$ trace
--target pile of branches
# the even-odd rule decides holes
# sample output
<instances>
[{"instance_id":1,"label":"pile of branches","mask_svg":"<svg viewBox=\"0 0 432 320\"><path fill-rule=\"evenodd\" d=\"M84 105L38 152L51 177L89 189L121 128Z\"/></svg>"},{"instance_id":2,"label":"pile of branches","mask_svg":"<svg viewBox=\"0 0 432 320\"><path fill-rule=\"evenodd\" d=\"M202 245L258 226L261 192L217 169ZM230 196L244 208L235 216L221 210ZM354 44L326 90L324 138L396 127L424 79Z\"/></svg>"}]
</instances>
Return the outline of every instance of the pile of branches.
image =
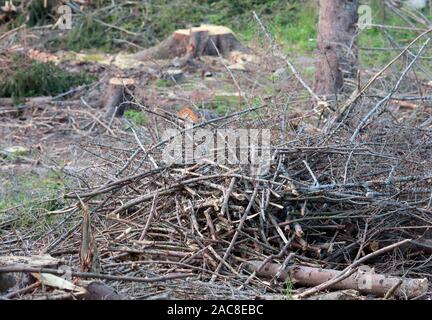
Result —
<instances>
[{"instance_id":1,"label":"pile of branches","mask_svg":"<svg viewBox=\"0 0 432 320\"><path fill-rule=\"evenodd\" d=\"M354 126L344 126L341 121L327 131L307 130L283 141L275 137L271 146L272 161L268 172L259 176L251 174L249 166L219 164L208 160L187 165L166 165L161 155L163 144L151 143L151 128L131 126L132 134L112 137L110 142L87 141L81 145L82 151L92 153L99 165L74 175L80 186L66 196L75 203L64 211L66 218L45 237L39 237L41 247L52 256L69 256L73 265L80 264L81 271L77 276L110 280L113 286L127 295L137 298L155 297L208 298L247 298L276 296L283 297L287 283L298 282L298 289L289 293L299 297L306 297L315 292L303 291L302 287L324 283L328 280L350 274L360 266L367 265L374 268L377 276L382 274L400 277L383 289L354 288L362 292L383 296L390 291L400 297L411 297L424 293L426 283L421 279L430 275L432 244L429 228L431 224L432 132L424 117L414 117L410 111L401 113L403 121L395 121L391 113L385 114L362 130L355 143L350 142ZM249 111L238 116L211 120L220 127L258 126L264 120L256 121ZM329 278L307 280L298 270L314 274L318 270L328 272ZM355 104L362 107L373 104L372 98L361 98ZM418 114L427 114L428 106L419 107ZM270 112L274 124L280 115ZM346 118L343 122L355 121L355 116ZM415 283L404 283L410 278L417 278ZM326 287L349 289L352 283L340 287ZM133 282L133 286L123 286L124 281ZM183 134L190 133L191 128L184 128ZM405 287L397 292L395 285Z\"/></svg>"},{"instance_id":2,"label":"pile of branches","mask_svg":"<svg viewBox=\"0 0 432 320\"><path fill-rule=\"evenodd\" d=\"M126 149L124 142L114 141L111 145L83 144L84 150L90 150L106 163L97 172L108 180L93 187L83 186L68 195L90 209L91 231L83 231L98 249L104 272L139 275L150 271L160 276L181 272L203 285L210 297L217 296L208 284L230 285L237 296L264 296L268 293L282 294L284 285L275 285L277 281L289 279L302 285L317 285L329 279L304 279L304 275L280 275L290 268L326 268L331 278L343 277L360 265L368 264L376 273L413 278L423 278L430 275L432 244L430 232L432 193L432 133L429 123L406 112L403 121L396 121L392 113L386 113L368 124L352 142L353 122L366 113L360 109L376 104L372 98L360 98L354 104L359 111L325 130L307 131L288 141L273 140L271 147L272 160L270 170L261 176L252 175L248 166L223 165L207 160L187 165L166 165L161 156L162 143L150 144L149 128L135 128ZM354 288L366 293L384 295L390 291L400 297L411 297L425 293L427 286L424 281L404 286L399 278L383 289ZM224 117L210 121L220 127L242 127L246 120L243 112L243 120ZM78 238L69 238L62 246L62 250L74 249L80 243ZM185 282L165 286L163 292L176 292L175 288ZM298 290L297 297L305 297L315 292ZM96 175L92 172L81 179L88 182ZM272 275L272 263L280 263ZM191 128L180 131L187 135ZM427 114L426 105L420 108ZM261 276L273 278L270 282Z\"/></svg>"},{"instance_id":3,"label":"pile of branches","mask_svg":"<svg viewBox=\"0 0 432 320\"><path fill-rule=\"evenodd\" d=\"M206 293L199 291L200 297L218 297L214 284L231 290L233 297L267 296L284 294L298 298L305 298L325 289L354 289L361 293L384 297L414 298L427 295L431 269L432 244L430 230L432 209L432 163L431 98L418 90L427 85L421 80L407 76L413 66L418 66L429 40L419 46L417 54L410 52L425 33L410 44L384 68L376 73L366 85L335 107L320 100L317 108L300 116L302 120L291 135L285 134L286 122L284 111L275 101L253 108L188 127L181 127L165 118L167 127L132 127L132 135L105 145L90 144L82 146L104 161L99 170L89 172L80 178L87 183L68 195L89 209L92 228L82 229L82 235L87 234L86 255L80 254L81 266L90 270L95 266L86 257L97 245L102 271L110 273L169 276L180 272L189 279L147 287L145 292L185 297L197 297L192 288L198 284ZM268 171L258 176L252 173L249 166L221 164L210 159L182 165L166 165L162 150L171 139L161 139L163 130L174 126L185 140L197 128L245 128L272 129L270 152L272 161ZM319 99L300 77L291 63L287 62L297 79L313 97ZM412 56L401 72L398 59L407 53ZM70 238L62 244L72 250L80 240ZM382 85L377 81L386 71L391 81ZM299 87L293 87L289 99L295 101L294 92L300 92ZM154 115L150 107L136 103L144 111ZM257 109L266 110L264 119L256 116ZM185 285L191 288L188 294L183 291Z\"/></svg>"},{"instance_id":4,"label":"pile of branches","mask_svg":"<svg viewBox=\"0 0 432 320\"><path fill-rule=\"evenodd\" d=\"M135 298L256 298L283 297L306 298L326 289L347 289L380 297L417 298L427 295L432 266L431 259L432 245L430 229L432 217L432 97L423 94L424 83L416 77L408 77L408 72L420 63L429 39L413 54L419 37L367 83L351 96L340 100L336 107L319 100L314 111L303 112L297 119L287 119L285 105L296 101L308 93L319 99L308 86L304 93L296 82L288 91L288 97L261 99L263 105L189 126L152 106L133 101L133 106L149 114L151 121L149 126L137 126L129 122L127 132L103 122L102 116L94 116L84 127L108 132L111 140L93 139L80 144L82 151L93 156L95 165L75 172L64 171L76 180L76 186L66 197L73 205L58 212L67 215L58 225L36 239L33 244L52 256L68 258L68 265L81 266L71 274L80 278L104 279L123 294ZM249 165L222 164L210 159L181 165L168 165L163 156L164 147L172 140L161 138L167 128L177 129L184 140L196 129L237 129L241 128L272 129L271 145L262 148L270 150L271 161L269 170L259 175L251 172ZM37 268L21 267L0 270L36 272ZM402 73L396 63L403 55L408 60ZM58 269L45 268L39 272L63 275ZM292 65L286 61L301 85L306 86ZM382 77L385 72L390 80L386 82Z\"/></svg>"}]
</instances>

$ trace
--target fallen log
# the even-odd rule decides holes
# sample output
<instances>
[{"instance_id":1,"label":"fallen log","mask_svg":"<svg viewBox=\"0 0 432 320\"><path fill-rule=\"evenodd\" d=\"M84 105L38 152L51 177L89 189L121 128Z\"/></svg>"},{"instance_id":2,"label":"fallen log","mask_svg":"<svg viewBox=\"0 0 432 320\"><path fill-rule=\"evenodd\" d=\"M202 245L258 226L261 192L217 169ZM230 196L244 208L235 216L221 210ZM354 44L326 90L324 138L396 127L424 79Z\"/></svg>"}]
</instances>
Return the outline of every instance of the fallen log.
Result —
<instances>
[{"instance_id":1,"label":"fallen log","mask_svg":"<svg viewBox=\"0 0 432 320\"><path fill-rule=\"evenodd\" d=\"M382 297L390 290L397 286L400 281L403 281L394 292L394 297L407 298L411 298L419 296L427 292L428 287L428 283L427 279L410 279L377 274L360 269L348 277L332 285L329 289L345 290L349 289L356 290L363 294L371 294ZM342 271L330 269L315 268L306 266L297 265L293 265L281 270L281 265L274 263L268 263L260 269L262 261L251 261L246 265L250 271L255 272L259 276L270 278L275 277L278 273L280 281L285 281L288 279L293 282L303 286L313 287L335 278L341 275Z\"/></svg>"},{"instance_id":2,"label":"fallen log","mask_svg":"<svg viewBox=\"0 0 432 320\"><path fill-rule=\"evenodd\" d=\"M0 256L0 267L7 266L15 266L38 267L54 267L61 263L59 259L54 258L47 254L43 255L19 256L10 255L8 256Z\"/></svg>"},{"instance_id":3,"label":"fallen log","mask_svg":"<svg viewBox=\"0 0 432 320\"><path fill-rule=\"evenodd\" d=\"M360 296L358 291L354 290L340 290L342 291L327 292L318 294L310 297L305 300L364 300L365 297ZM255 300L283 300L292 299L284 295L278 294L269 294L267 295L255 296Z\"/></svg>"},{"instance_id":4,"label":"fallen log","mask_svg":"<svg viewBox=\"0 0 432 320\"><path fill-rule=\"evenodd\" d=\"M34 105L47 103L52 101L54 97L46 96L42 96L38 97L28 97L22 98L22 103L27 104ZM6 105L12 105L12 106L17 102L12 98L0 98L0 105L3 109Z\"/></svg>"}]
</instances>

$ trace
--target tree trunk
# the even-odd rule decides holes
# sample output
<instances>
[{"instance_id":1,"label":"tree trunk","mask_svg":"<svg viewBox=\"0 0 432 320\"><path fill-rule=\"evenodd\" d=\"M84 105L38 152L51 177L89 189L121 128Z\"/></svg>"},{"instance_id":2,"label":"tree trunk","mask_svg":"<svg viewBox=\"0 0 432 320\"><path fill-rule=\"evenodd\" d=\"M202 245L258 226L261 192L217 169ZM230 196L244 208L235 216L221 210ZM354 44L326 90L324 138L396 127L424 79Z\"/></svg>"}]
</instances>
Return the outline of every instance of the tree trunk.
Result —
<instances>
[{"instance_id":1,"label":"tree trunk","mask_svg":"<svg viewBox=\"0 0 432 320\"><path fill-rule=\"evenodd\" d=\"M358 52L355 39L357 27L359 0L319 0L320 6L318 30L318 38L319 60L317 64L315 83L315 91L320 94L327 95L333 95L343 90L344 79L349 78L356 79L358 59Z\"/></svg>"}]
</instances>

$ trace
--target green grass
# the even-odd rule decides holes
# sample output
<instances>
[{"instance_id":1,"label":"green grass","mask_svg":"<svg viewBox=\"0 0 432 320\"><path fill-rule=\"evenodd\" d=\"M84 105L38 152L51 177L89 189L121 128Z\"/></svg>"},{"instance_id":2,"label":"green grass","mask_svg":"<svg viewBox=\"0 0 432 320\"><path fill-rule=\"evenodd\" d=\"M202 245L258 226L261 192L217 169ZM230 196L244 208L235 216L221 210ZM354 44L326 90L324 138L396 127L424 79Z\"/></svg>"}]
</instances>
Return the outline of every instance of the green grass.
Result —
<instances>
[{"instance_id":1,"label":"green grass","mask_svg":"<svg viewBox=\"0 0 432 320\"><path fill-rule=\"evenodd\" d=\"M20 174L12 176L4 174L0 175L0 222L3 216L12 212L16 212L18 219L15 223L14 227L32 227L39 224L49 224L54 222L55 218L42 215L44 213L58 209L63 206L60 198L64 191L64 180L59 172L52 171L46 176L42 178L32 173ZM16 208L13 210L7 210L11 208Z\"/></svg>"},{"instance_id":2,"label":"green grass","mask_svg":"<svg viewBox=\"0 0 432 320\"><path fill-rule=\"evenodd\" d=\"M284 49L286 53L296 56L312 56L316 53L317 43L316 39L317 35L318 9L316 2L308 1L303 3L295 2L285 3L285 7L274 6L270 6L274 10L262 10L266 7L258 5L255 9L276 40ZM385 11L383 2L380 0L367 0L362 2L372 7L372 23L377 24L400 26L408 26L406 22L388 9ZM393 47L382 30L377 28L369 27L359 33L358 43L360 47L383 48L391 48ZM390 61L398 52L396 51L366 51L362 50L360 53L360 64L365 68L381 66ZM252 20L233 26L240 39L248 42L257 40L257 35L261 31L258 27L256 21ZM403 46L409 41L415 38L419 34L413 31L389 30L389 34ZM432 15L430 11L426 9L422 13L432 20ZM303 70L301 74L307 73L310 75L314 73L313 67L309 70ZM417 26L421 28L426 28L423 26ZM411 21L415 24L415 20Z\"/></svg>"},{"instance_id":3,"label":"green grass","mask_svg":"<svg viewBox=\"0 0 432 320\"><path fill-rule=\"evenodd\" d=\"M223 101L219 100L220 101L215 101L212 103L212 107L217 113L220 116L226 115L229 111L229 107L227 103Z\"/></svg>"},{"instance_id":4,"label":"green grass","mask_svg":"<svg viewBox=\"0 0 432 320\"><path fill-rule=\"evenodd\" d=\"M88 62L100 62L104 60L104 58L103 56L99 54L94 54L90 53L82 56L81 61Z\"/></svg>"},{"instance_id":5,"label":"green grass","mask_svg":"<svg viewBox=\"0 0 432 320\"><path fill-rule=\"evenodd\" d=\"M295 52L296 54L301 53L312 52L316 47L316 37L317 33L316 28L318 20L317 12L317 8L309 3L301 8L297 7L293 7L291 15L284 17L280 15L276 15L270 28L275 36L276 40L283 46L285 47L287 52L291 53Z\"/></svg>"},{"instance_id":6,"label":"green grass","mask_svg":"<svg viewBox=\"0 0 432 320\"><path fill-rule=\"evenodd\" d=\"M358 42L360 47L371 48L395 48L381 29L374 27L368 27L360 32ZM393 26L408 26L407 22L388 10L385 10L384 4L378 0L370 0L366 3L372 7L372 23ZM381 66L387 63L400 52L399 50L391 51L367 50L362 50L360 53L360 64L365 68ZM412 40L419 34L415 32L407 30L392 30L388 29L387 31L390 36L398 42L402 48L407 42ZM432 15L429 10L425 9L423 13L430 19L432 19ZM418 26L421 28L425 26Z\"/></svg>"},{"instance_id":7,"label":"green grass","mask_svg":"<svg viewBox=\"0 0 432 320\"><path fill-rule=\"evenodd\" d=\"M287 278L285 283L284 294L286 300L292 300L293 293L294 287L294 283L288 278Z\"/></svg>"},{"instance_id":8,"label":"green grass","mask_svg":"<svg viewBox=\"0 0 432 320\"><path fill-rule=\"evenodd\" d=\"M30 154L30 150L24 147L22 147L16 146L18 147L13 147L4 149L0 149L0 157L8 161L12 161L22 156L26 156Z\"/></svg>"},{"instance_id":9,"label":"green grass","mask_svg":"<svg viewBox=\"0 0 432 320\"><path fill-rule=\"evenodd\" d=\"M112 8L112 0L98 0L91 6L86 7L84 12L80 12L74 16L73 29L67 32L65 38L51 41L51 48L79 51L90 49L96 49L106 52L112 52L121 49L135 49L126 43L131 42L143 47L149 47L179 28L183 28L202 23L209 8L207 3L202 4L198 1L190 0L155 0L145 5L140 4L130 5L119 2Z\"/></svg>"},{"instance_id":10,"label":"green grass","mask_svg":"<svg viewBox=\"0 0 432 320\"><path fill-rule=\"evenodd\" d=\"M263 3L259 6L253 7L249 10L255 10L278 43L288 53L304 54L315 50L316 46L316 27L318 20L318 9L314 2L309 2L303 3L293 2L289 3L283 2L268 1L270 5ZM258 34L261 34L261 30L256 21L252 17L251 12L245 12L242 23L233 24L228 21L219 20L231 26L238 36L240 40L248 42L255 41Z\"/></svg>"},{"instance_id":11,"label":"green grass","mask_svg":"<svg viewBox=\"0 0 432 320\"><path fill-rule=\"evenodd\" d=\"M162 88L170 87L174 85L174 82L172 80L164 79L158 79L155 84L157 87Z\"/></svg>"},{"instance_id":12,"label":"green grass","mask_svg":"<svg viewBox=\"0 0 432 320\"><path fill-rule=\"evenodd\" d=\"M167 36L174 30L204 23L218 24L228 26L235 31L240 40L248 42L257 40L260 29L252 14L254 10L288 54L305 55L312 54L316 48L318 13L317 1L242 0L235 1L227 0L151 0L148 5L129 4L120 2L113 8L111 0L98 0L92 2L92 6L84 6L84 12L74 12L73 29L65 32L65 38L50 43L58 49L62 48L77 51L92 49L111 52L126 48L136 49L126 44L123 40L132 42L143 47L149 47ZM53 0L49 0L48 8L41 7L42 1L33 1L30 9L30 13L26 12L20 16L18 26L28 17L27 23L31 26L55 22L57 16L54 11ZM371 5L373 16L373 23L396 25L407 25L404 21L389 10L384 15L384 6L382 0L366 0L361 3ZM360 33L359 41L361 46L374 47L385 47L390 45L380 29L369 28ZM390 53L386 52L377 52L363 56L361 61L368 65L374 62L381 63L388 60ZM411 32L396 32L392 33L398 38L408 39L415 35ZM431 13L425 9L424 14L432 19Z\"/></svg>"},{"instance_id":13,"label":"green grass","mask_svg":"<svg viewBox=\"0 0 432 320\"><path fill-rule=\"evenodd\" d=\"M34 26L46 24L50 22L52 18L51 17L50 13L53 11L54 7L54 0L49 0L45 3L48 5L44 8L44 1L32 1L30 4L28 11L28 18L27 22L29 26Z\"/></svg>"},{"instance_id":14,"label":"green grass","mask_svg":"<svg viewBox=\"0 0 432 320\"><path fill-rule=\"evenodd\" d=\"M130 109L128 110L126 110L124 114L124 117L130 120L136 125L140 125L140 126L144 125L148 123L148 119L145 113L141 111Z\"/></svg>"},{"instance_id":15,"label":"green grass","mask_svg":"<svg viewBox=\"0 0 432 320\"><path fill-rule=\"evenodd\" d=\"M222 116L239 109L237 108L245 103L241 100L240 100L238 96L232 95L234 96L224 95L217 95L213 97L213 101L210 103L209 107L217 112L218 116Z\"/></svg>"},{"instance_id":16,"label":"green grass","mask_svg":"<svg viewBox=\"0 0 432 320\"><path fill-rule=\"evenodd\" d=\"M259 97L251 98L247 100L244 98L240 98L235 95L229 96L231 95L217 95L213 97L213 101L207 105L208 107L216 112L220 116L221 116L237 111L258 106L260 105L261 101Z\"/></svg>"},{"instance_id":17,"label":"green grass","mask_svg":"<svg viewBox=\"0 0 432 320\"><path fill-rule=\"evenodd\" d=\"M74 21L76 25L72 30L68 32L65 40L64 41L64 45L70 50L76 51L80 51L84 49L90 49L97 48L102 51L107 52L111 51L114 47L113 39L114 33L109 32L106 27L101 24L93 19L92 15L85 15L80 17Z\"/></svg>"},{"instance_id":18,"label":"green grass","mask_svg":"<svg viewBox=\"0 0 432 320\"><path fill-rule=\"evenodd\" d=\"M144 47L151 46L167 36L175 30L205 23L224 25L233 29L241 40L249 41L255 39L258 31L257 23L252 14L253 9L260 16L278 40L282 42L286 47L307 52L315 48L317 8L314 2L288 2L276 0L240 0L236 1L224 0L154 0L147 6L119 4L112 9L110 0L100 0L95 2L95 7L87 6L84 12L75 13L73 23L73 29L65 32L65 37L59 40L50 41L50 47L58 49L65 49L77 51L93 49L109 52L124 48L132 49L122 39ZM48 9L42 10L38 7L33 9L35 18L33 24L38 24L37 17L46 23ZM56 16L51 9L51 18ZM56 21L52 19L51 23Z\"/></svg>"}]
</instances>

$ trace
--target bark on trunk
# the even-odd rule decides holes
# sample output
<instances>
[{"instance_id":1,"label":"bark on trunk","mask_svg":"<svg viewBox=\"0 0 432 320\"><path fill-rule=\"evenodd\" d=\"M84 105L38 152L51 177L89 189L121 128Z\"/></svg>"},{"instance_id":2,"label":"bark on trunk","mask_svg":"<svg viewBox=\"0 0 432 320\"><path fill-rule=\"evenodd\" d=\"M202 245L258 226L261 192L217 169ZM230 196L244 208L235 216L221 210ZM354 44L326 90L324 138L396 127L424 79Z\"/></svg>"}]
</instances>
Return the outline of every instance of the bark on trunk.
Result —
<instances>
[{"instance_id":1,"label":"bark on trunk","mask_svg":"<svg viewBox=\"0 0 432 320\"><path fill-rule=\"evenodd\" d=\"M106 91L104 95L104 101L103 103L105 111L105 117L110 119L114 113L116 117L121 117L123 114L127 104L126 102L132 100L132 96L128 93L134 91L135 85L135 80L128 78L111 78L107 87Z\"/></svg>"},{"instance_id":2,"label":"bark on trunk","mask_svg":"<svg viewBox=\"0 0 432 320\"><path fill-rule=\"evenodd\" d=\"M320 6L318 30L318 38L319 60L317 64L315 83L315 91L320 94L327 95L332 95L338 93L343 89L344 79L349 78L355 79L357 73L358 55L355 37L357 28L359 0L320 0Z\"/></svg>"}]
</instances>

